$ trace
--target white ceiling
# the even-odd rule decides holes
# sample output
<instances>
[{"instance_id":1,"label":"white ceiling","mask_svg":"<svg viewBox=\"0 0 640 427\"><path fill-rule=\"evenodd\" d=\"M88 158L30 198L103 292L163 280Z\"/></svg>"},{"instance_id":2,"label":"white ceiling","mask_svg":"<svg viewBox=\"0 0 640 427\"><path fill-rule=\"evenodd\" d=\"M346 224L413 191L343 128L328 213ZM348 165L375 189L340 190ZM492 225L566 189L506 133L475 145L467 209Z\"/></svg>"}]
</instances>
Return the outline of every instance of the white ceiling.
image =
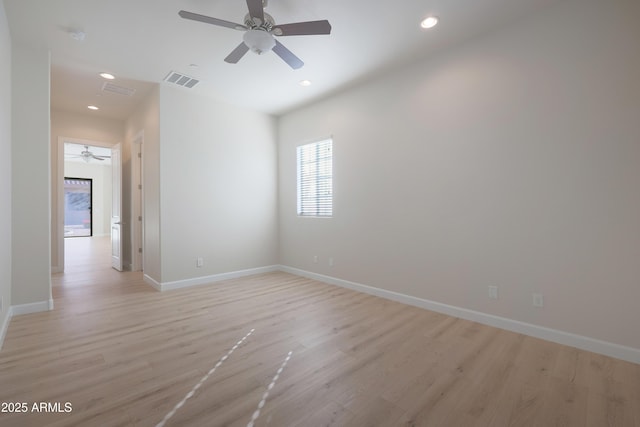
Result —
<instances>
[{"instance_id":1,"label":"white ceiling","mask_svg":"<svg viewBox=\"0 0 640 427\"><path fill-rule=\"evenodd\" d=\"M269 0L266 10L279 23L328 19L333 27L331 35L281 37L277 39L306 63L300 70L293 70L272 52L259 56L250 52L236 65L222 61L242 40L242 32L179 18L178 11L182 9L242 24L247 9L246 1L240 0L4 0L13 42L18 45L50 49L52 65L52 107L58 109L88 113L87 105L94 104L102 108L94 114L123 120L142 98L172 70L202 80L192 91L214 97L233 104L273 114L279 114L383 72L402 66L487 33L559 0ZM137 90L133 98L101 91L104 80L97 75L104 70L118 76L113 84ZM441 24L431 30L421 30L419 21L429 13L439 16ZM87 34L82 42L69 35L73 29ZM297 83L305 78L312 81L311 87L302 87Z\"/></svg>"}]
</instances>

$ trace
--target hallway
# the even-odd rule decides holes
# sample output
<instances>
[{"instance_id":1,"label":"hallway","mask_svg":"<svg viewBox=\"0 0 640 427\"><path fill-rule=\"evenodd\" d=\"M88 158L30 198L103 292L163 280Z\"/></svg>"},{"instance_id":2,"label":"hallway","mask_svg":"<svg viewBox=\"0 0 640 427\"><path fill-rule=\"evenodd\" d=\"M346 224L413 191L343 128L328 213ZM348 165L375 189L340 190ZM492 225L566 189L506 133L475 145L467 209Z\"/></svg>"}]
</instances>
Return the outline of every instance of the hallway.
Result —
<instances>
[{"instance_id":1,"label":"hallway","mask_svg":"<svg viewBox=\"0 0 640 427\"><path fill-rule=\"evenodd\" d=\"M124 294L139 292L156 292L143 281L142 272L119 272L111 267L110 247L111 243L109 236L93 237L65 238L65 271L61 273L53 273L52 278L52 293L56 309L69 304L73 304L75 310L85 310L102 304L101 300L105 298L120 296Z\"/></svg>"}]
</instances>

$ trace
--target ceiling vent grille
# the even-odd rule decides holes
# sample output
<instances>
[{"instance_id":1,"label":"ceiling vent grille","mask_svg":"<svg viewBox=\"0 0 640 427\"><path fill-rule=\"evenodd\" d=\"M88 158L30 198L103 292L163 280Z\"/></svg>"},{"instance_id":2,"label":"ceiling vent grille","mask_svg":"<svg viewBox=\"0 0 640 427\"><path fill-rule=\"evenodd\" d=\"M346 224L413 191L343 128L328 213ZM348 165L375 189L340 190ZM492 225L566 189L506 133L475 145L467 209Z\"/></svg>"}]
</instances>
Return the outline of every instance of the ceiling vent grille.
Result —
<instances>
[{"instance_id":1,"label":"ceiling vent grille","mask_svg":"<svg viewBox=\"0 0 640 427\"><path fill-rule=\"evenodd\" d=\"M120 86L114 84L110 82L105 82L102 86L102 91L109 92L121 95L128 96L133 96L137 89L133 89Z\"/></svg>"},{"instance_id":2,"label":"ceiling vent grille","mask_svg":"<svg viewBox=\"0 0 640 427\"><path fill-rule=\"evenodd\" d=\"M170 83L174 84L191 89L200 82L198 81L200 80L172 71L165 77L164 81Z\"/></svg>"}]
</instances>

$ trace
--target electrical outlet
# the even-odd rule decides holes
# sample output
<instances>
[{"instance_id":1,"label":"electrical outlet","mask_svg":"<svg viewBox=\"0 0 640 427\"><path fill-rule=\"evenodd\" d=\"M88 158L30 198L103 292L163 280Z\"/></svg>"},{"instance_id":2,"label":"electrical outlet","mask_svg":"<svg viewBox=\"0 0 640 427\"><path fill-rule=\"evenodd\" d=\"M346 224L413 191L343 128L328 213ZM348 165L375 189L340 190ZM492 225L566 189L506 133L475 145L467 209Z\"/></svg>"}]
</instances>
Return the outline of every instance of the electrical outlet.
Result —
<instances>
[{"instance_id":1,"label":"electrical outlet","mask_svg":"<svg viewBox=\"0 0 640 427\"><path fill-rule=\"evenodd\" d=\"M543 307L544 305L544 299L542 294L540 293L533 293L532 296L533 300L532 302L534 307Z\"/></svg>"},{"instance_id":2,"label":"electrical outlet","mask_svg":"<svg viewBox=\"0 0 640 427\"><path fill-rule=\"evenodd\" d=\"M318 263L318 256L316 255L314 255L313 260L314 263Z\"/></svg>"},{"instance_id":3,"label":"electrical outlet","mask_svg":"<svg viewBox=\"0 0 640 427\"><path fill-rule=\"evenodd\" d=\"M498 287L496 286L489 286L488 289L488 295L490 299L498 299Z\"/></svg>"},{"instance_id":4,"label":"electrical outlet","mask_svg":"<svg viewBox=\"0 0 640 427\"><path fill-rule=\"evenodd\" d=\"M329 257L328 261L328 265L331 267L333 267L334 263L334 261L333 257Z\"/></svg>"},{"instance_id":5,"label":"electrical outlet","mask_svg":"<svg viewBox=\"0 0 640 427\"><path fill-rule=\"evenodd\" d=\"M203 259L202 257L198 257L196 261L196 267L201 268L199 267L203 267Z\"/></svg>"}]
</instances>

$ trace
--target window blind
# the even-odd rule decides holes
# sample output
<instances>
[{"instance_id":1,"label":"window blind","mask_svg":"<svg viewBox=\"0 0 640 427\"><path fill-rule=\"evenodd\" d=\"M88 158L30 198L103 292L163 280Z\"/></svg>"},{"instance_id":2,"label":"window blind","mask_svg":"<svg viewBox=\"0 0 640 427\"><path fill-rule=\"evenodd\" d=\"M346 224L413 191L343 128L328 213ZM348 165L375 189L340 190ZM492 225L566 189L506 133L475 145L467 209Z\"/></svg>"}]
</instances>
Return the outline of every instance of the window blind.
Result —
<instances>
[{"instance_id":1,"label":"window blind","mask_svg":"<svg viewBox=\"0 0 640 427\"><path fill-rule=\"evenodd\" d=\"M327 139L320 141L303 145L297 147L297 192L298 196L297 211L299 216L332 217L332 139Z\"/></svg>"}]
</instances>

